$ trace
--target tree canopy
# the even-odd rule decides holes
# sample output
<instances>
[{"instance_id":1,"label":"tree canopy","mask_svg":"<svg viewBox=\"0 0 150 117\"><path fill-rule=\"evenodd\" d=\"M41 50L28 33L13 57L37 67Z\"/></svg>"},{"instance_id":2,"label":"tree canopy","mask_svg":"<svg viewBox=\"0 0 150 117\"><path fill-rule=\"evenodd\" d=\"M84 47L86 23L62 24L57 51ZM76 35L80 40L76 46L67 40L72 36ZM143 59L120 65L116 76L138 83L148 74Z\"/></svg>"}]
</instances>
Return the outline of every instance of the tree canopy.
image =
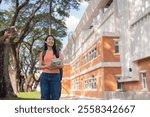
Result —
<instances>
[{"instance_id":1,"label":"tree canopy","mask_svg":"<svg viewBox=\"0 0 150 117\"><path fill-rule=\"evenodd\" d=\"M51 19L51 30L52 34L56 37L57 41L57 44L60 49L62 48L62 44L61 39L67 35L66 30L67 32L67 28L65 22L65 18L68 17L71 9L78 9L79 5L80 5L78 1L74 0L4 0L0 0L1 6L3 1L4 5L6 5L7 9L2 9L2 7L0 7L0 31L10 27L12 26L16 26L17 30L17 35L11 39L9 43L10 43L9 60L8 64L9 64L10 79L14 79L11 81L14 81L19 78L19 75L21 71L21 69L31 74L35 72L35 66L38 60L36 59L38 59L37 55L39 54L39 50L43 51L42 50L43 41L48 34L49 26L49 19ZM52 3L51 14L50 13L50 2ZM15 87L12 89L16 90L16 84L11 84ZM11 78L14 77L15 75L15 78Z\"/></svg>"}]
</instances>

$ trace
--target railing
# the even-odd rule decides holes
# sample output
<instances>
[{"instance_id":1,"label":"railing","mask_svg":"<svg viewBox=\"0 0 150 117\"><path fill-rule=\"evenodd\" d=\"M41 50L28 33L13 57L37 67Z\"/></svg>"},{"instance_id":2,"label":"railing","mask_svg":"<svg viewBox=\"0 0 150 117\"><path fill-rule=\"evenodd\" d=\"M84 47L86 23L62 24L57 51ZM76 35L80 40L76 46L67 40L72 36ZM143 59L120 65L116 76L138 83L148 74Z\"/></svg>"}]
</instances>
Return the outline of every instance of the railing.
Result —
<instances>
[{"instance_id":1,"label":"railing","mask_svg":"<svg viewBox=\"0 0 150 117\"><path fill-rule=\"evenodd\" d=\"M142 22L144 18L150 14L150 6L146 8L143 12L139 12L136 16L132 17L131 24L130 23L131 27L137 25L135 24L140 23L141 20Z\"/></svg>"},{"instance_id":2,"label":"railing","mask_svg":"<svg viewBox=\"0 0 150 117\"><path fill-rule=\"evenodd\" d=\"M110 16L109 15L113 12L114 9L113 8L113 2L102 15L103 20L104 19L108 19L106 18Z\"/></svg>"},{"instance_id":3,"label":"railing","mask_svg":"<svg viewBox=\"0 0 150 117\"><path fill-rule=\"evenodd\" d=\"M106 11L103 13L97 15L100 15L100 19L95 18L97 19L96 20L94 24L93 23L94 26L90 29L87 30L83 32L84 34L83 35L83 39L86 40L90 35L93 31L94 28L98 28L102 26L101 25L105 23L106 20L107 22L107 20L111 15L113 12L113 3L109 6L111 7L108 7Z\"/></svg>"}]
</instances>

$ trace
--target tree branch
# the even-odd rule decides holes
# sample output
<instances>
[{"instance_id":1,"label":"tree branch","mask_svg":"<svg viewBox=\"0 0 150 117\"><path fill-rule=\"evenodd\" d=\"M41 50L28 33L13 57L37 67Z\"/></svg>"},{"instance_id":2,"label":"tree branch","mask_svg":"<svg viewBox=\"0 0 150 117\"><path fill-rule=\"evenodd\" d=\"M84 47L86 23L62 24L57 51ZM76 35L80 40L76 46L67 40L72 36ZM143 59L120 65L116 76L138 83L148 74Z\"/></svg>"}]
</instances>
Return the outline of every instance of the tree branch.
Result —
<instances>
[{"instance_id":1,"label":"tree branch","mask_svg":"<svg viewBox=\"0 0 150 117\"><path fill-rule=\"evenodd\" d=\"M16 10L18 8L19 4L19 0L16 0Z\"/></svg>"},{"instance_id":2,"label":"tree branch","mask_svg":"<svg viewBox=\"0 0 150 117\"><path fill-rule=\"evenodd\" d=\"M10 25L10 26L14 26L18 16L21 9L26 6L29 2L29 0L27 0L24 2L19 6L19 2L20 1L16 0L16 10L14 15L12 19L12 21Z\"/></svg>"},{"instance_id":3,"label":"tree branch","mask_svg":"<svg viewBox=\"0 0 150 117\"><path fill-rule=\"evenodd\" d=\"M0 0L0 5L2 1L3 0Z\"/></svg>"},{"instance_id":4,"label":"tree branch","mask_svg":"<svg viewBox=\"0 0 150 117\"><path fill-rule=\"evenodd\" d=\"M21 43L26 36L26 34L28 31L30 27L31 22L35 16L35 14L41 7L44 2L45 1L40 2L40 0L36 3L40 3L40 5L34 10L32 12L28 20L25 24L25 26L22 32L21 31L20 41L19 39L18 43Z\"/></svg>"}]
</instances>

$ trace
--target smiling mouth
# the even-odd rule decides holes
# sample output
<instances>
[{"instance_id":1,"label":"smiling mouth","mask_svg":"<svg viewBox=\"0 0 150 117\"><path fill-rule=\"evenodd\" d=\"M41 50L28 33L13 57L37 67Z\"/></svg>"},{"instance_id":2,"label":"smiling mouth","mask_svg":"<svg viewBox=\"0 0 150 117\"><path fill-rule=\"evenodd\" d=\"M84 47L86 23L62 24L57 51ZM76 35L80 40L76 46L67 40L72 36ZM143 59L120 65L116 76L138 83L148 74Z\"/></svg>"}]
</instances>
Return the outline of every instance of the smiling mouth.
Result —
<instances>
[{"instance_id":1,"label":"smiling mouth","mask_svg":"<svg viewBox=\"0 0 150 117\"><path fill-rule=\"evenodd\" d=\"M48 45L53 45L53 43L48 43Z\"/></svg>"}]
</instances>

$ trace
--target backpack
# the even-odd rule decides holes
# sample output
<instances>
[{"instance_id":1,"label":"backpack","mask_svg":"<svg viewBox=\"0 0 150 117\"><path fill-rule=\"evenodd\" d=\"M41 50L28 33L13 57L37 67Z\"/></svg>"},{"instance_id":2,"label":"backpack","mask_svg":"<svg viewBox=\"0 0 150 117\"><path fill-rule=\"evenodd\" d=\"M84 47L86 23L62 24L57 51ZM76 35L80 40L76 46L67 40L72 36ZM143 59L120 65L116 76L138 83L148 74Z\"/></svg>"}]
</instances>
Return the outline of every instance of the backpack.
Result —
<instances>
[{"instance_id":1,"label":"backpack","mask_svg":"<svg viewBox=\"0 0 150 117\"><path fill-rule=\"evenodd\" d=\"M42 53L42 64L44 64L44 57L46 54L46 52L45 49ZM63 73L63 69L62 68L58 69L60 70L60 80L62 80ZM59 51L60 50L56 49L56 58L59 58Z\"/></svg>"}]
</instances>

